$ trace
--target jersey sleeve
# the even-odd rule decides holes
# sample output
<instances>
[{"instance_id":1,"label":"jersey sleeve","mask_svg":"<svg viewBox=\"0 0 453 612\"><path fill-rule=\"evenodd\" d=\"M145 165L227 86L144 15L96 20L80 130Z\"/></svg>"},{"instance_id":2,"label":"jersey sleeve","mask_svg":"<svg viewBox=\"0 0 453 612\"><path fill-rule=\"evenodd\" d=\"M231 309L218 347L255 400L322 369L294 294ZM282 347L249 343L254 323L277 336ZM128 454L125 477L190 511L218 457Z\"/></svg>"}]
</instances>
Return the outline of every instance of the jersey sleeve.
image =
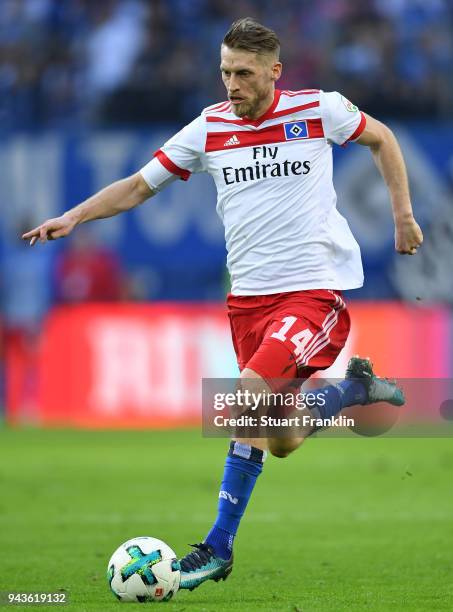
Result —
<instances>
[{"instance_id":1,"label":"jersey sleeve","mask_svg":"<svg viewBox=\"0 0 453 612\"><path fill-rule=\"evenodd\" d=\"M344 145L357 139L366 127L366 119L364 114L351 102L337 91L333 92L321 92L320 97L320 107L324 130L325 137L329 140L337 144Z\"/></svg>"},{"instance_id":2,"label":"jersey sleeve","mask_svg":"<svg viewBox=\"0 0 453 612\"><path fill-rule=\"evenodd\" d=\"M201 172L203 168L202 159L206 136L206 130L204 118L200 116L185 127L171 138L158 150L154 154L153 159L140 170L142 177L153 191L159 191L168 184L177 179L188 180L192 173Z\"/></svg>"}]
</instances>

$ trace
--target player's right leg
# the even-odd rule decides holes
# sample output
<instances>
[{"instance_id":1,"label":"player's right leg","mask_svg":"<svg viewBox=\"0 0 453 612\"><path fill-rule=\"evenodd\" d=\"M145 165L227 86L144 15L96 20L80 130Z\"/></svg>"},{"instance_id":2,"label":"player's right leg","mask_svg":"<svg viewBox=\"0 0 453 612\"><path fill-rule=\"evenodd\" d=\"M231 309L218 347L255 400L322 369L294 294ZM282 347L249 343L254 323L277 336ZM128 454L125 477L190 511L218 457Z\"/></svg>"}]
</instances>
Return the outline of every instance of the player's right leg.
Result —
<instances>
[{"instance_id":1,"label":"player's right leg","mask_svg":"<svg viewBox=\"0 0 453 612\"><path fill-rule=\"evenodd\" d=\"M362 401L354 402L364 405L379 402L386 402L396 406L402 406L405 402L403 391L397 386L395 382L387 379L383 379L374 374L373 370L373 366L369 358L362 358L355 356L350 359L347 368L345 376L345 381L352 381L362 383L365 389L365 396Z\"/></svg>"},{"instance_id":2,"label":"player's right leg","mask_svg":"<svg viewBox=\"0 0 453 612\"><path fill-rule=\"evenodd\" d=\"M346 342L349 331L349 315L340 294L332 291L309 291L287 295L277 309L272 322L267 328L262 342L248 362L247 367L258 373L276 391L284 389L285 379L291 384L292 379L306 379L317 370L331 366ZM299 423L303 423L303 416L330 419L338 415L344 408L358 404L368 404L383 401L398 406L404 405L404 395L394 382L378 378L374 373L370 361L366 359L351 358L343 381L310 392L313 396L319 396L319 401L309 409L294 411L291 416L297 413ZM316 429L308 425L307 427L294 428L286 438L285 431L278 431L276 437L270 437L268 444L269 450L274 456L285 457L295 450Z\"/></svg>"},{"instance_id":3,"label":"player's right leg","mask_svg":"<svg viewBox=\"0 0 453 612\"><path fill-rule=\"evenodd\" d=\"M349 360L344 379L338 383L312 391L311 395L323 398L319 406L305 411L315 418L329 419L335 416L343 409L354 405L366 405L383 402L399 407L405 404L405 398L402 389L397 386L396 382L381 378L374 373L372 364L369 358L362 358L355 356ZM292 452L309 436L320 428L314 428L308 427L302 437L282 438L272 438L268 440L269 451L276 457L286 457Z\"/></svg>"}]
</instances>

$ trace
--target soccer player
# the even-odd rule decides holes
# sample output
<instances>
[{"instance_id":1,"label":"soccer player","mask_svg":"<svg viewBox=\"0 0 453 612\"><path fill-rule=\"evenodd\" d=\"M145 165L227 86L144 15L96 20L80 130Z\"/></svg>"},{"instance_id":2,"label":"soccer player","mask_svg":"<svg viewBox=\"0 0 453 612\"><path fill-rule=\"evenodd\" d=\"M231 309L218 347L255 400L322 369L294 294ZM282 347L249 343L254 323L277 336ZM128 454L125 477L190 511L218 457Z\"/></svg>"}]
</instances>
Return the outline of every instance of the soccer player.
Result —
<instances>
[{"instance_id":1,"label":"soccer player","mask_svg":"<svg viewBox=\"0 0 453 612\"><path fill-rule=\"evenodd\" d=\"M222 41L220 71L229 99L204 109L199 116L169 140L139 172L107 187L56 219L50 219L22 236L32 244L67 236L78 224L114 215L139 205L176 179L188 180L192 172L208 172L214 179L218 194L217 210L224 224L232 289L227 301L233 340L241 373L242 390L273 390L275 380L304 378L332 364L348 339L349 317L341 291L361 287L363 275L359 248L346 222L336 209L336 196L332 181L332 145L354 142L369 147L389 192L395 225L395 249L402 254L415 254L424 239L412 212L406 171L401 151L391 130L359 109L339 93L310 89L283 92L274 87L282 72L277 34L248 17L234 22ZM181 588L193 589L208 579L224 579L231 573L233 540L267 453L283 458L299 446L303 438L245 438L231 441L219 496L217 519L203 542L181 560ZM405 401L397 385L376 377L369 360L352 358L343 381L328 388L327 401L318 409L321 417L333 417L348 405L386 401L399 406Z\"/></svg>"}]
</instances>

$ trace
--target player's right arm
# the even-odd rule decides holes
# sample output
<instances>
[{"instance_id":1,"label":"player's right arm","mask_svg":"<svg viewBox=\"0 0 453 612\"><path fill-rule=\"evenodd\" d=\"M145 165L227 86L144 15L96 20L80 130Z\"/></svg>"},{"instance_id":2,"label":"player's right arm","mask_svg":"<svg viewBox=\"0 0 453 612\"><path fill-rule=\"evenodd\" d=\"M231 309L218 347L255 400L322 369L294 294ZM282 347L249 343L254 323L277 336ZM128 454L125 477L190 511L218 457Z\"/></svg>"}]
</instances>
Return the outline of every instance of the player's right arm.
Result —
<instances>
[{"instance_id":1,"label":"player's right arm","mask_svg":"<svg viewBox=\"0 0 453 612\"><path fill-rule=\"evenodd\" d=\"M205 132L205 123L201 116L189 124L174 136L160 149L155 154L154 158L138 172L125 179L114 182L86 200L58 217L46 221L37 227L23 234L22 239L29 240L32 247L38 240L43 243L49 240L65 237L78 225L92 220L110 217L133 208L146 200L177 179L187 180L192 172L198 172L202 170L200 155L204 150Z\"/></svg>"},{"instance_id":2,"label":"player's right arm","mask_svg":"<svg viewBox=\"0 0 453 612\"><path fill-rule=\"evenodd\" d=\"M29 240L32 247L38 240L43 243L49 240L65 237L78 225L85 222L97 219L107 218L128 210L142 203L155 193L143 178L139 172L126 178L113 183L106 187L83 202L58 217L50 219L33 229L23 234L22 239Z\"/></svg>"}]
</instances>

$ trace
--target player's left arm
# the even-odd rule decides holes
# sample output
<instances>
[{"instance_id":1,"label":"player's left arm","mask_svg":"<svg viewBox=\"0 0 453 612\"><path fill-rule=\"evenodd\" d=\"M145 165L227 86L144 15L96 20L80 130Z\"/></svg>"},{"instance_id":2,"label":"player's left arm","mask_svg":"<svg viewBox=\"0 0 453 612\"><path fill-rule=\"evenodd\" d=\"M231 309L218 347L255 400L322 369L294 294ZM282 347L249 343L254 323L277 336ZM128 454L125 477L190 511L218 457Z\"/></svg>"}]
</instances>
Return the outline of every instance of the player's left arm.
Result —
<instances>
[{"instance_id":1,"label":"player's left arm","mask_svg":"<svg viewBox=\"0 0 453 612\"><path fill-rule=\"evenodd\" d=\"M355 142L370 148L375 162L389 190L395 225L395 249L402 254L415 254L423 241L423 234L413 215L406 167L400 147L392 131L384 124L365 113L366 121L366 127Z\"/></svg>"}]
</instances>

